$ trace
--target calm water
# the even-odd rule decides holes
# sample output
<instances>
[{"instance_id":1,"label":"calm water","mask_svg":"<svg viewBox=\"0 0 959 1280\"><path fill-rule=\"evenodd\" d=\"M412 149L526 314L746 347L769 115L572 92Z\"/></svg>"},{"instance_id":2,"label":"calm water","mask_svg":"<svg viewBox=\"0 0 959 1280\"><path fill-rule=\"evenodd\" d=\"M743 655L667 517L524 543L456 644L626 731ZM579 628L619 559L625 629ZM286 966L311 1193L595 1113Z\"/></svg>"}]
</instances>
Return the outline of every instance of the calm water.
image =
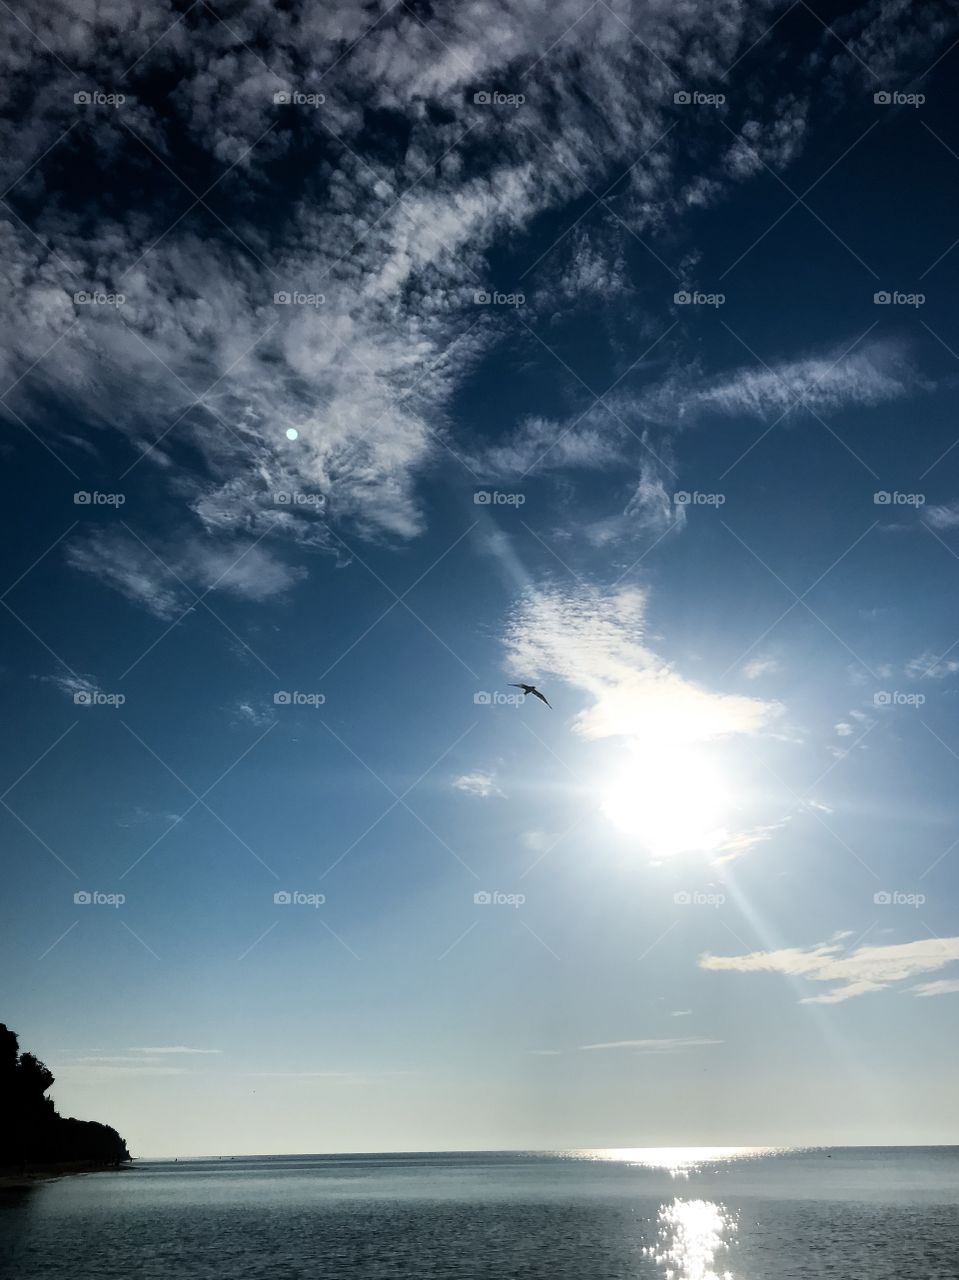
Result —
<instances>
[{"instance_id":1,"label":"calm water","mask_svg":"<svg viewBox=\"0 0 959 1280\"><path fill-rule=\"evenodd\" d=\"M410 1278L533 1277L557 1280L789 1280L794 1277L835 1277L845 1280L953 1280L959 1277L959 1148L898 1148L781 1150L685 1149L592 1152L295 1157L138 1163L129 1171L72 1177L0 1197L0 1273L23 1280L52 1277L93 1278L304 1280L314 1277Z\"/></svg>"}]
</instances>

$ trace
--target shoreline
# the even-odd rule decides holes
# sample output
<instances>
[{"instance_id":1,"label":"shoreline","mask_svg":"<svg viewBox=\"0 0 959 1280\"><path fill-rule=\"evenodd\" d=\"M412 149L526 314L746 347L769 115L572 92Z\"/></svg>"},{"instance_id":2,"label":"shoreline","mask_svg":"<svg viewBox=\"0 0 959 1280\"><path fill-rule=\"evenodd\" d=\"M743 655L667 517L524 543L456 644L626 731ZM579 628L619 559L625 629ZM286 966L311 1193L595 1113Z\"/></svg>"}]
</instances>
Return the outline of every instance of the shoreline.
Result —
<instances>
[{"instance_id":1,"label":"shoreline","mask_svg":"<svg viewBox=\"0 0 959 1280\"><path fill-rule=\"evenodd\" d=\"M90 1161L82 1161L31 1166L22 1172L12 1172L8 1170L0 1170L0 1191L27 1189L38 1184L67 1176L96 1172L119 1171L129 1167L130 1161L119 1164Z\"/></svg>"}]
</instances>

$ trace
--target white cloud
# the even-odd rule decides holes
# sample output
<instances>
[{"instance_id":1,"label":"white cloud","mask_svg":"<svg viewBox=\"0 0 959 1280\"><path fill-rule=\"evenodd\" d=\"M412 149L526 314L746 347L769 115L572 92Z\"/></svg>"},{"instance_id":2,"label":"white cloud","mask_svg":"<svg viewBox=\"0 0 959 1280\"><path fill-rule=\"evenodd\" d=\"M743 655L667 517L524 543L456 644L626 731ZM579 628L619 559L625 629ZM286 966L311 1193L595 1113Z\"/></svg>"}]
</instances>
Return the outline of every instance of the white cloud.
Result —
<instances>
[{"instance_id":1,"label":"white cloud","mask_svg":"<svg viewBox=\"0 0 959 1280\"><path fill-rule=\"evenodd\" d=\"M98 530L67 546L67 559L72 566L98 579L164 620L174 620L188 611L198 596L215 590L258 603L281 596L306 575L304 569L288 566L260 544L247 540L226 545L202 536L162 546L154 552L131 535L119 530L108 532Z\"/></svg>"},{"instance_id":2,"label":"white cloud","mask_svg":"<svg viewBox=\"0 0 959 1280\"><path fill-rule=\"evenodd\" d=\"M557 421L538 415L525 417L505 439L489 446L468 460L477 473L489 477L523 477L530 472L539 473L571 468L590 470L607 469L623 462L629 435L620 422L600 405L563 421Z\"/></svg>"},{"instance_id":3,"label":"white cloud","mask_svg":"<svg viewBox=\"0 0 959 1280\"><path fill-rule=\"evenodd\" d=\"M635 1053L649 1053L670 1052L690 1048L717 1045L723 1041L712 1038L689 1037L639 1039L597 1043L580 1046L581 1051L629 1050Z\"/></svg>"},{"instance_id":4,"label":"white cloud","mask_svg":"<svg viewBox=\"0 0 959 1280\"><path fill-rule=\"evenodd\" d=\"M222 1053L219 1049L198 1048L184 1045L169 1046L137 1047L129 1049L130 1053L151 1054L155 1055L162 1054L195 1054L208 1055Z\"/></svg>"},{"instance_id":5,"label":"white cloud","mask_svg":"<svg viewBox=\"0 0 959 1280\"><path fill-rule=\"evenodd\" d=\"M585 533L589 541L598 546L604 546L638 534L646 533L659 537L671 529L681 530L685 527L687 508L685 504L676 502L674 496L676 489L674 479L659 462L646 461L641 464L639 481L621 514L612 516L587 526Z\"/></svg>"},{"instance_id":6,"label":"white cloud","mask_svg":"<svg viewBox=\"0 0 959 1280\"><path fill-rule=\"evenodd\" d=\"M702 969L743 973L776 973L834 985L823 994L803 997L802 1003L837 1003L864 994L882 990L893 984L942 968L959 959L959 937L923 939L903 944L865 945L852 950L842 949L839 939L806 948L790 948L732 956L703 955L698 963ZM914 993L923 994L921 988L913 988Z\"/></svg>"},{"instance_id":7,"label":"white cloud","mask_svg":"<svg viewBox=\"0 0 959 1280\"><path fill-rule=\"evenodd\" d=\"M520 0L469 0L419 16L406 6L234 6L228 22L175 22L167 0L145 0L136 6L75 4L67 15L36 0L24 0L17 11L25 28L0 48L0 79L17 102L43 82L43 104L0 129L4 186L37 206L37 217L0 223L0 320L9 336L0 373L16 386L13 408L48 410L50 446L83 452L98 432L121 432L161 485L192 513L171 566L202 585L244 539L270 527L289 540L340 553L333 529L401 541L425 528L418 479L437 457L468 451L456 437L454 399L484 352L516 329L496 308L475 308L472 290L488 282L487 250L522 235L541 213L566 213L585 187L618 173L614 215L577 228L530 274L528 315L548 323L556 306L626 294L625 238L674 228L687 208L713 202L765 162L781 170L805 144L805 101L774 89L732 122L743 137L689 175L683 136L702 122L671 109L677 64L708 86L762 36L769 20L764 6L598 4L584 10L580 0L531 7ZM828 369L829 357L779 365L775 375L750 370L689 391L686 369L655 391L609 399L624 424L598 404L575 427L534 416L506 429L482 456L492 471L524 472L548 449L543 467L617 465L635 427L705 410L764 413L800 390L820 409L898 395L908 379L892 345L874 343ZM138 604L170 619L181 605L178 585L128 545L105 558L101 575ZM655 476L641 476L632 499L593 535L600 542L680 524ZM178 170L181 134L198 149L196 169L221 177L216 194L230 229L194 212L173 223L185 193L163 164ZM115 197L108 210L73 206L59 174L90 150L103 162ZM224 582L245 599L272 598L296 575L264 549ZM122 110L97 112L95 130L77 129L76 84L121 84L129 98ZM475 87L519 81L527 100L514 119L470 101ZM283 200L272 198L274 166L299 148L304 133L329 145L314 165L286 165ZM272 102L277 88L321 85L327 102L312 118ZM388 159L369 118L378 109L402 118L404 146ZM119 310L73 305L75 290L125 293ZM274 291L323 293L316 306L274 306ZM326 524L309 504L276 506L277 492L325 499ZM176 82L177 94L150 101L157 74ZM70 556L75 566L95 572L94 543ZM635 329L652 342L651 316L637 315ZM141 198L155 174L161 195ZM56 162L35 164L50 148Z\"/></svg>"},{"instance_id":8,"label":"white cloud","mask_svg":"<svg viewBox=\"0 0 959 1280\"><path fill-rule=\"evenodd\" d=\"M773 674L781 670L781 664L777 659L770 656L756 656L743 665L743 673L747 679L754 680L768 674Z\"/></svg>"},{"instance_id":9,"label":"white cloud","mask_svg":"<svg viewBox=\"0 0 959 1280\"><path fill-rule=\"evenodd\" d=\"M930 997L942 995L959 993L959 978L955 979L943 979L918 985L911 988L912 994L918 997Z\"/></svg>"},{"instance_id":10,"label":"white cloud","mask_svg":"<svg viewBox=\"0 0 959 1280\"><path fill-rule=\"evenodd\" d=\"M943 679L959 672L959 660L953 658L939 657L927 650L920 655L908 661L904 669L907 676L912 679L928 678L933 679Z\"/></svg>"},{"instance_id":11,"label":"white cloud","mask_svg":"<svg viewBox=\"0 0 959 1280\"><path fill-rule=\"evenodd\" d=\"M948 504L936 504L924 507L922 513L922 518L936 529L949 530L959 527L959 500Z\"/></svg>"},{"instance_id":12,"label":"white cloud","mask_svg":"<svg viewBox=\"0 0 959 1280\"><path fill-rule=\"evenodd\" d=\"M834 730L837 736L844 737L851 736L854 732L854 728L849 722L840 721L834 726Z\"/></svg>"},{"instance_id":13,"label":"white cloud","mask_svg":"<svg viewBox=\"0 0 959 1280\"><path fill-rule=\"evenodd\" d=\"M748 697L713 693L680 675L644 642L647 594L638 588L619 588L607 593L586 589L571 594L555 589L528 592L513 613L505 637L508 668L529 673L529 677L554 676L587 693L593 701L574 720L574 729L589 740L618 736L668 744L703 743L730 735L759 733L781 712L778 704Z\"/></svg>"},{"instance_id":14,"label":"white cloud","mask_svg":"<svg viewBox=\"0 0 959 1280\"><path fill-rule=\"evenodd\" d=\"M687 411L710 410L727 415L742 413L764 418L786 413L804 404L820 415L854 404L872 406L904 395L917 382L904 346L892 340L877 340L860 345L845 356L840 348L835 354L776 363L767 368L752 366L721 378L692 394L687 403Z\"/></svg>"},{"instance_id":15,"label":"white cloud","mask_svg":"<svg viewBox=\"0 0 959 1280\"><path fill-rule=\"evenodd\" d=\"M504 793L497 784L496 777L492 771L477 770L473 772L461 775L453 780L452 784L454 788L465 793L483 798L495 797L506 797Z\"/></svg>"},{"instance_id":16,"label":"white cloud","mask_svg":"<svg viewBox=\"0 0 959 1280\"><path fill-rule=\"evenodd\" d=\"M740 831L730 836L717 846L717 861L721 863L730 861L748 852L755 847L772 839L777 832L784 829L792 819L788 815L780 820Z\"/></svg>"},{"instance_id":17,"label":"white cloud","mask_svg":"<svg viewBox=\"0 0 959 1280\"><path fill-rule=\"evenodd\" d=\"M280 535L332 551L337 542L307 505L276 510L273 493L304 493L324 498L330 523L371 537L412 538L425 526L416 481L453 436L451 400L483 352L510 330L494 307L478 314L471 294L489 275L484 255L494 243L524 232L537 214L564 208L618 169L617 222L578 227L529 281L530 312L547 318L558 294L568 304L627 292L623 222L636 232L669 225L690 203L716 199L741 174L724 158L686 185L676 171L684 150L663 134L699 127L672 111L673 65L694 49L697 82L712 81L762 34L767 17L744 6L626 7L566 0L533 9L517 0L473 0L420 15L399 6L245 6L220 23L173 22L168 0L146 0L137 6L76 4L67 17L34 0L17 10L25 29L0 49L0 73L15 98L44 82L43 106L3 129L4 184L42 207L31 230L15 219L0 226L5 278L0 315L11 338L2 370L8 384L38 362L16 397L68 408L71 427L50 444L89 451L85 435L118 430L196 518L182 536L182 555L204 532L216 534L229 556L233 540L273 524ZM33 163L50 148L69 162L82 135L108 165L114 191L136 190L128 208L119 199L99 219L71 206L53 165ZM203 152L230 229L189 213L178 223L177 140L182 132ZM137 603L164 617L176 616L177 585L128 547L104 566L104 576ZM609 466L622 449L624 429L599 407L551 451L550 465ZM768 122L748 121L749 144L778 166L791 160L801 139L802 104L773 97ZM272 181L270 167L301 145L295 122L328 143L328 153L287 180L283 198L256 217ZM534 417L490 454L490 466L524 470L556 435L550 424ZM76 84L115 86L121 82L128 99L122 110L97 112L95 132L63 133L77 123ZM508 84L522 69L526 101L515 121L469 100L477 84ZM368 126L370 110L395 112L405 122L404 147L388 161ZM311 119L272 102L276 88L315 89L321 82L327 102ZM74 291L121 288L127 299L118 313L73 304ZM630 516L643 523L663 507L640 483ZM323 292L319 306L273 306L273 293ZM169 202L139 198L141 174L176 193ZM251 599L271 570L252 562L239 593ZM157 107L149 98L158 69L178 85ZM93 547L71 561L92 571ZM626 35L632 23L642 24L642 45Z\"/></svg>"},{"instance_id":18,"label":"white cloud","mask_svg":"<svg viewBox=\"0 0 959 1280\"><path fill-rule=\"evenodd\" d=\"M263 727L274 722L274 715L270 709L259 707L249 701L239 700L233 706L232 711L238 722L248 724L254 727Z\"/></svg>"},{"instance_id":19,"label":"white cloud","mask_svg":"<svg viewBox=\"0 0 959 1280\"><path fill-rule=\"evenodd\" d=\"M73 701L78 694L90 698L102 692L100 685L92 678L68 673L39 677L42 681L52 684L59 689Z\"/></svg>"}]
</instances>

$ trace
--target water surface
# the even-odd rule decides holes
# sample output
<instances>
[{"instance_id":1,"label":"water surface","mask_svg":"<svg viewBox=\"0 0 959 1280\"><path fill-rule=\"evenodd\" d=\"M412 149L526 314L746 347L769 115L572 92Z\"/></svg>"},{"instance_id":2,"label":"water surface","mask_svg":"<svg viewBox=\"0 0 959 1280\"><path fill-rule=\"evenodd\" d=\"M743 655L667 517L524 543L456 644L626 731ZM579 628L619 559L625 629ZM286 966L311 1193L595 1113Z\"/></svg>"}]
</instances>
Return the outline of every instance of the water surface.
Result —
<instances>
[{"instance_id":1,"label":"water surface","mask_svg":"<svg viewBox=\"0 0 959 1280\"><path fill-rule=\"evenodd\" d=\"M630 1149L544 1153L490 1153L265 1157L136 1163L131 1170L70 1177L0 1197L0 1272L26 1280L54 1277L163 1280L295 1280L356 1276L366 1280L486 1277L586 1280L789 1280L824 1276L845 1280L955 1280L959 1275L959 1147L776 1150L755 1148Z\"/></svg>"}]
</instances>

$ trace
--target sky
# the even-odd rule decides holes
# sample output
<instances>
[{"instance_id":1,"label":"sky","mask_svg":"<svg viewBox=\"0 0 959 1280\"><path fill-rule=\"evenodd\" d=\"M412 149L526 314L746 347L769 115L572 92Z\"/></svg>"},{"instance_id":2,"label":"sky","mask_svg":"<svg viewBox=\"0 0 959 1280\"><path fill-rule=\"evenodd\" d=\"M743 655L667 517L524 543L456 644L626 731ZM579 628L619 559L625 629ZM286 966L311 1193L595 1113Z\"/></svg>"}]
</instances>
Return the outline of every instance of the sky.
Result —
<instances>
[{"instance_id":1,"label":"sky","mask_svg":"<svg viewBox=\"0 0 959 1280\"><path fill-rule=\"evenodd\" d=\"M53 1070L60 1111L114 1124L137 1155L745 1144L958 1142L959 834L956 824L959 685L959 341L956 337L959 19L951 5L528 0L306 4L14 2L0 13L3 461L2 658L0 1015Z\"/></svg>"}]
</instances>

